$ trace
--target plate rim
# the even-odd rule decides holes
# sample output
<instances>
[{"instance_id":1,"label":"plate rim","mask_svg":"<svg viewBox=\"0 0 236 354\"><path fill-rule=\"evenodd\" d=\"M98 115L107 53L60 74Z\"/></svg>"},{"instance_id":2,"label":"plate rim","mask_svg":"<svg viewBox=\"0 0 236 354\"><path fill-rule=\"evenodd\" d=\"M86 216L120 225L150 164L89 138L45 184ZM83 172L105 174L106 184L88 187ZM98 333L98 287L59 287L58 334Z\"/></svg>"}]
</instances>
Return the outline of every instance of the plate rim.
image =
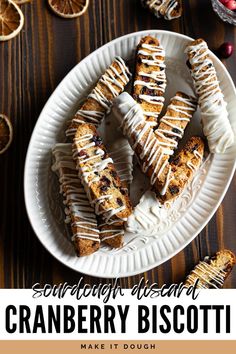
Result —
<instances>
[{"instance_id":1,"label":"plate rim","mask_svg":"<svg viewBox=\"0 0 236 354\"><path fill-rule=\"evenodd\" d=\"M149 34L164 35L169 35L190 41L194 39L186 35L172 31L151 29L147 30L134 32L121 36L110 41L93 51L74 66L59 83L53 91L44 105L42 110L36 122L28 145L24 169L24 198L27 215L32 228L39 241L50 254L61 263L74 271L90 276L102 278L124 278L146 272L162 264L171 259L180 252L189 244L194 240L209 222L215 213L225 196L233 177L236 166L236 156L235 156L232 168L228 176L228 180L218 201L212 210L208 215L204 223L198 226L192 237L188 239L176 250L175 250L169 255L158 260L153 263L135 270L123 273L115 274L108 274L106 273L100 274L81 269L77 269L63 260L59 258L58 254L53 253L49 247L42 240L34 222L34 217L31 212L30 207L31 194L27 186L29 175L28 173L30 161L30 155L32 147L37 131L37 129L44 114L51 102L64 84L77 68L78 66L83 64L85 61L89 60L91 56L96 56L97 53L102 52L105 48L128 38L138 36L144 36ZM210 54L222 69L226 77L230 82L234 89L234 93L236 97L235 85L232 78L224 65L216 55L210 50Z\"/></svg>"}]
</instances>

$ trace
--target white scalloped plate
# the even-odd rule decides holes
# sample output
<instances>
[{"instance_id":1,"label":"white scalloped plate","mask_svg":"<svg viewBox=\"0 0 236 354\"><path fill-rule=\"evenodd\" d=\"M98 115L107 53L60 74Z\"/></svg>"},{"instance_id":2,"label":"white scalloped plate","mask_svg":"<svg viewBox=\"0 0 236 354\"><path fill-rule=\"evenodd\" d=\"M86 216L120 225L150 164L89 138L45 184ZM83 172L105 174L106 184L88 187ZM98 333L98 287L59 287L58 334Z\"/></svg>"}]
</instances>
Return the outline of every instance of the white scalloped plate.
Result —
<instances>
[{"instance_id":1,"label":"white scalloped plate","mask_svg":"<svg viewBox=\"0 0 236 354\"><path fill-rule=\"evenodd\" d=\"M130 34L112 41L94 52L84 59L70 72L60 84L47 102L37 122L29 145L25 167L25 178L24 183L26 207L33 228L39 239L49 252L61 262L74 270L97 277L122 277L134 275L148 270L157 266L171 258L193 240L209 221L224 197L235 170L236 145L231 148L223 155L214 155L200 172L194 182L185 192L181 198L179 210L173 216L166 229L148 236L125 235L126 244L121 250L112 251L107 248L102 248L97 252L87 257L79 258L75 256L72 245L65 236L65 229L63 221L63 213L58 195L58 186L51 171L51 149L56 142L64 141L63 127L66 121L71 117L78 107L78 101L85 97L99 77L110 64L115 56L119 55L126 60L133 58L136 46L142 37L149 34L159 39L166 51L167 65L168 88L166 94L166 103L177 90L182 90L188 93L192 93L192 82L185 63L186 59L184 49L191 38L173 32L150 30ZM236 132L236 91L229 74L222 63L212 54L221 84L222 90L228 103L228 109L231 122ZM187 132L187 136L202 133L199 121L199 113L196 112L194 120ZM135 173L135 178L131 191L131 195L141 195L140 185L144 180L140 173ZM108 119L111 125L104 124L103 131L105 138L111 138L113 133L112 125L114 121L112 114Z\"/></svg>"}]
</instances>

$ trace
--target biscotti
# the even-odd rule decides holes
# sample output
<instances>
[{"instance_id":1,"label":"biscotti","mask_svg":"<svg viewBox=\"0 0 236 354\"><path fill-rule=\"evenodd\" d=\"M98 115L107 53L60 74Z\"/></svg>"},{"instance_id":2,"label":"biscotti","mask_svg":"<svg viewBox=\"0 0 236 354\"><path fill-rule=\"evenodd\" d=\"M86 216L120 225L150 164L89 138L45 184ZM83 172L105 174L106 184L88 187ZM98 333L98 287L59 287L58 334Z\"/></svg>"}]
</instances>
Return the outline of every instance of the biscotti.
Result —
<instances>
[{"instance_id":1,"label":"biscotti","mask_svg":"<svg viewBox=\"0 0 236 354\"><path fill-rule=\"evenodd\" d=\"M165 150L165 154L172 155L174 151L178 146L179 140L183 138L184 132L194 113L196 111L197 105L196 99L182 92L177 92L175 96L172 98L165 114L160 120L160 123L155 131L155 135L157 136L159 143Z\"/></svg>"},{"instance_id":2,"label":"biscotti","mask_svg":"<svg viewBox=\"0 0 236 354\"><path fill-rule=\"evenodd\" d=\"M146 7L158 18L164 17L165 19L170 20L180 17L182 14L182 0L141 0L141 4L142 3L144 7Z\"/></svg>"},{"instance_id":3,"label":"biscotti","mask_svg":"<svg viewBox=\"0 0 236 354\"><path fill-rule=\"evenodd\" d=\"M231 251L227 250L221 250L211 257L205 257L204 261L200 262L191 272L187 277L184 284L188 287L195 284L196 280L197 282L196 287L205 289L222 288L226 279L231 272L236 261L235 255Z\"/></svg>"},{"instance_id":4,"label":"biscotti","mask_svg":"<svg viewBox=\"0 0 236 354\"><path fill-rule=\"evenodd\" d=\"M165 52L158 39L147 35L146 37L142 38L137 48L136 63L135 75L133 87L133 97L137 103L139 103L144 113L145 118L154 126L157 124L157 119L164 105L164 95L166 86L165 61Z\"/></svg>"},{"instance_id":5,"label":"biscotti","mask_svg":"<svg viewBox=\"0 0 236 354\"><path fill-rule=\"evenodd\" d=\"M86 194L78 176L72 156L71 144L56 144L53 149L53 153L55 161L51 169L58 174L60 183L60 190L64 197L64 200L66 216L65 222L70 225L72 233L72 241L78 256L85 256L93 253L99 249L100 245L99 231L95 214L93 208L91 207Z\"/></svg>"},{"instance_id":6,"label":"biscotti","mask_svg":"<svg viewBox=\"0 0 236 354\"><path fill-rule=\"evenodd\" d=\"M123 92L115 101L115 113L121 124L122 131L129 141L138 159L143 172L150 178L151 186L161 201L169 201L175 198L183 189L187 182L191 180L195 172L201 164L204 151L204 144L201 138L196 137L192 138L178 156L180 170L174 163L170 164L169 159L171 154L168 147L162 145L149 123L144 119L142 111L137 103L136 104L129 94ZM178 185L179 189L174 184L174 180ZM172 190L168 188L172 186Z\"/></svg>"},{"instance_id":7,"label":"biscotti","mask_svg":"<svg viewBox=\"0 0 236 354\"><path fill-rule=\"evenodd\" d=\"M112 159L108 154L100 136L99 135L94 125L88 124L80 124L77 129L74 140L73 149L73 156L82 182L84 186L91 204L95 209L95 213L99 216L101 216L105 223L110 223L115 220L120 221L125 221L130 214L132 209L128 194L123 191L121 182L116 170Z\"/></svg>"},{"instance_id":8,"label":"biscotti","mask_svg":"<svg viewBox=\"0 0 236 354\"><path fill-rule=\"evenodd\" d=\"M114 101L114 111L120 123L123 133L127 138L137 157L142 170L150 179L151 186L157 195L164 196L166 190L169 182L172 178L173 174L169 162L169 156L166 152L166 149L161 146L158 139L153 130L152 126L145 120L142 109L140 107L132 98L128 93L124 92Z\"/></svg>"},{"instance_id":9,"label":"biscotti","mask_svg":"<svg viewBox=\"0 0 236 354\"><path fill-rule=\"evenodd\" d=\"M186 186L191 182L196 172L202 164L204 154L205 146L203 139L195 136L190 138L186 145L180 151L170 162L171 173L171 177L169 179L168 184L166 184L166 180L163 180L162 185L162 196L160 193L159 197L163 202L172 201L178 197Z\"/></svg>"},{"instance_id":10,"label":"biscotti","mask_svg":"<svg viewBox=\"0 0 236 354\"><path fill-rule=\"evenodd\" d=\"M102 76L97 83L95 87L89 95L85 101L82 106L77 112L73 118L66 132L67 137L73 140L74 135L79 124L84 123L90 123L95 125L99 125L105 115L109 113L112 105L113 99L119 95L124 89L127 83L129 82L130 74L129 70L125 63L121 57L116 57L110 66Z\"/></svg>"},{"instance_id":11,"label":"biscotti","mask_svg":"<svg viewBox=\"0 0 236 354\"><path fill-rule=\"evenodd\" d=\"M209 50L205 41L201 39L192 42L187 46L186 50L188 57L188 63L196 92L198 96L204 135L207 137L209 148L212 153L224 153L227 148L233 145L234 141L234 134L228 118L227 106L222 92L220 88L219 83L214 65L209 53Z\"/></svg>"},{"instance_id":12,"label":"biscotti","mask_svg":"<svg viewBox=\"0 0 236 354\"><path fill-rule=\"evenodd\" d=\"M113 145L109 155L113 159L116 170L120 178L122 185L121 191L124 195L129 192L129 186L132 181L133 177L132 170L133 172L133 155L134 153L126 139L118 139ZM123 246L124 240L124 222L117 221L113 221L111 225L107 224L100 218L98 221L98 224L100 232L100 237L101 241L106 243L113 248L119 248Z\"/></svg>"},{"instance_id":13,"label":"biscotti","mask_svg":"<svg viewBox=\"0 0 236 354\"><path fill-rule=\"evenodd\" d=\"M137 157L142 170L150 179L151 185L154 185L159 177L168 166L168 162L169 156L164 154L164 149L160 146L157 138L151 126L145 119L142 111L140 107L132 98L128 93L124 92L115 100L114 107L114 111L121 125L122 132L127 138Z\"/></svg>"}]
</instances>

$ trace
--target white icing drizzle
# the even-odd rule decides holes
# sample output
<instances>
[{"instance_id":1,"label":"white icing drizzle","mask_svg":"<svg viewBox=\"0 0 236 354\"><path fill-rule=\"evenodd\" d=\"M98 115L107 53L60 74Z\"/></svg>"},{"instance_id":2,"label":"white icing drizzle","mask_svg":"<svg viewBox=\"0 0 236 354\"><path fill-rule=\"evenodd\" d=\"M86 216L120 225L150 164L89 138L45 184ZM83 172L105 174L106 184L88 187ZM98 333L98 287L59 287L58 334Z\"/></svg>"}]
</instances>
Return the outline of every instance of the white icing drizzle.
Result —
<instances>
[{"instance_id":1,"label":"white icing drizzle","mask_svg":"<svg viewBox=\"0 0 236 354\"><path fill-rule=\"evenodd\" d=\"M176 9L180 4L181 3L177 0L142 0L143 4L148 7L150 8L150 9L155 15L157 18L163 17L168 20L171 20L180 16L179 12L177 10L177 12L174 16L174 12Z\"/></svg>"},{"instance_id":2,"label":"white icing drizzle","mask_svg":"<svg viewBox=\"0 0 236 354\"><path fill-rule=\"evenodd\" d=\"M199 164L202 160L203 156L196 150L194 150L193 155L194 153L194 157L197 159L197 163L195 164L191 163L193 162L188 161L186 164L189 169L194 173L195 173L199 166Z\"/></svg>"},{"instance_id":3,"label":"white icing drizzle","mask_svg":"<svg viewBox=\"0 0 236 354\"><path fill-rule=\"evenodd\" d=\"M80 231L72 235L72 242L77 238L81 238L100 242L99 235L99 231L97 227L97 220L94 211L89 202L84 189L78 177L77 171L72 156L72 148L71 144L56 144L52 151L55 159L52 169L55 172L59 174L60 189L60 193L62 193L64 197L65 211L66 216L65 223L71 223L71 219L78 218L78 221L73 222L71 225L81 229ZM71 171L66 173L61 170L67 168Z\"/></svg>"},{"instance_id":4,"label":"white icing drizzle","mask_svg":"<svg viewBox=\"0 0 236 354\"><path fill-rule=\"evenodd\" d=\"M234 143L234 135L228 117L227 106L217 78L216 71L212 61L209 55L209 50L206 43L203 41L196 45L189 45L186 49L192 69L190 70L193 80L196 92L199 98L199 103L201 110L201 116L204 133L208 140L208 143L211 153L224 153L226 149Z\"/></svg>"},{"instance_id":5,"label":"white icing drizzle","mask_svg":"<svg viewBox=\"0 0 236 354\"><path fill-rule=\"evenodd\" d=\"M95 142L92 141L92 134L86 134L81 137L74 139L73 158L78 160L76 168L80 171L80 177L89 198L91 204L94 206L96 215L101 216L105 223L109 224L111 218L120 212L126 209L125 205L115 208L111 208L105 209L104 202L107 200L111 200L115 197L110 194L101 196L96 199L92 199L90 194L89 187L95 182L99 181L99 172L103 171L107 167L109 163L113 163L113 159L110 157L96 161L88 165L84 163L98 159L100 157L104 156L105 152L101 148L97 147L93 156L87 158L85 153L80 156L80 152L95 146ZM82 148L79 148L77 144L81 143L81 141L85 143ZM82 168L80 165L80 162L85 164ZM118 219L123 221L127 219L125 219Z\"/></svg>"},{"instance_id":6,"label":"white icing drizzle","mask_svg":"<svg viewBox=\"0 0 236 354\"><path fill-rule=\"evenodd\" d=\"M226 272L221 269L218 269L210 264L204 261L202 261L197 265L187 278L187 281L193 282L194 283L196 279L196 276L199 280L198 287L201 288L222 288L222 287L224 283Z\"/></svg>"},{"instance_id":7,"label":"white icing drizzle","mask_svg":"<svg viewBox=\"0 0 236 354\"><path fill-rule=\"evenodd\" d=\"M106 71L102 76L98 82L107 87L112 94L112 99L110 100L104 95L100 89L96 86L88 96L88 98L91 98L98 102L103 109L102 111L91 111L79 109L76 114L75 118L72 119L72 123L80 124L78 123L84 123L84 121L76 116L78 115L84 118L86 122L98 126L104 117L106 115L110 112L112 104L113 99L118 96L120 92L124 90L124 86L129 82L129 77L131 74L128 69L125 63L121 57L117 56L114 60L112 64ZM77 128L69 128L66 132L66 136L74 136ZM114 67L114 62L119 66L121 73Z\"/></svg>"},{"instance_id":8,"label":"white icing drizzle","mask_svg":"<svg viewBox=\"0 0 236 354\"><path fill-rule=\"evenodd\" d=\"M149 90L161 91L163 95L165 91L166 85L166 79L165 68L166 66L164 62L165 56L165 52L162 46L153 45L151 44L147 44L143 43L138 51L138 55L144 56L144 58L141 58L141 62L148 65L160 68L160 71L153 71L149 73L142 71L137 72L137 76L146 77L148 81L140 79L135 80L134 86L139 85L146 87ZM139 99L144 101L161 107L158 111L160 112L163 105L164 101L164 97L156 94L152 95L148 94L139 94ZM143 111L146 116L151 116L157 118L160 113L156 112ZM154 81L150 83L150 79Z\"/></svg>"},{"instance_id":9,"label":"white icing drizzle","mask_svg":"<svg viewBox=\"0 0 236 354\"><path fill-rule=\"evenodd\" d=\"M167 190L168 187L170 182L174 177L171 172L172 172L171 170L171 166L169 166L169 168L165 182L163 187L160 192L160 195L163 196L166 194Z\"/></svg>"}]
</instances>

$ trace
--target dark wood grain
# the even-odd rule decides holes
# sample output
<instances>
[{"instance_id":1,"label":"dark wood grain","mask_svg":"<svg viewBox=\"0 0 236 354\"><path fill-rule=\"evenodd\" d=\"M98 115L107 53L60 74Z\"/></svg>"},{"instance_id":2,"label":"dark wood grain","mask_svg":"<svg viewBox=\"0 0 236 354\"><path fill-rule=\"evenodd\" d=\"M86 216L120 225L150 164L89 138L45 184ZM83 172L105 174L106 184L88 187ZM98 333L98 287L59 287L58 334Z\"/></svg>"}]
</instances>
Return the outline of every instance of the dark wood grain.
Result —
<instances>
[{"instance_id":1,"label":"dark wood grain","mask_svg":"<svg viewBox=\"0 0 236 354\"><path fill-rule=\"evenodd\" d=\"M206 39L211 49L215 50L223 41L232 41L236 47L235 28L222 22L213 12L210 1L202 0L184 0L184 13L181 18L173 21L158 20L147 11L143 10L138 0L91 0L88 11L80 18L72 20L61 19L52 13L44 0L32 0L31 4L22 5L22 9L25 16L25 26L20 35L8 42L0 44L0 112L11 117L14 128L14 141L9 151L0 157L0 193L1 201L0 224L0 288L19 288L30 287L35 283L56 283L63 282L76 283L81 275L69 269L54 259L42 246L32 230L25 211L23 191L23 173L25 156L30 137L38 116L49 96L64 76L83 58L100 46L119 36L139 30L152 29L162 29L179 32L196 38L201 37ZM196 263L207 254L212 254L221 248L226 247L236 252L235 228L236 208L235 198L236 192L236 179L234 178L227 194L217 212L209 223L195 240L169 261L160 266L145 273L119 280L123 287L131 287L143 277L151 282L165 283L180 282ZM224 63L236 82L235 54ZM226 287L236 288L236 270L227 282ZM109 280L85 276L85 282L92 284Z\"/></svg>"}]
</instances>

